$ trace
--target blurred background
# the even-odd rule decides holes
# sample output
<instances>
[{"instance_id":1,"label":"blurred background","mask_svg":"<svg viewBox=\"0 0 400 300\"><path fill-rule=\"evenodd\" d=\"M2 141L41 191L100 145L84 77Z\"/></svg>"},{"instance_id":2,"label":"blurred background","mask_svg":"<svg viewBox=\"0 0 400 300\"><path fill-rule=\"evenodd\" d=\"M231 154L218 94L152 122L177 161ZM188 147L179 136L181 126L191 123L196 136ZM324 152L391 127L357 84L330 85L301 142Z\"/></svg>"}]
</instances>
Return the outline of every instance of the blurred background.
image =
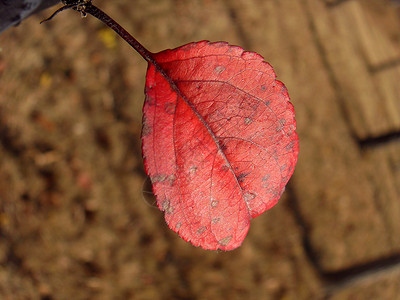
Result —
<instances>
[{"instance_id":1,"label":"blurred background","mask_svg":"<svg viewBox=\"0 0 400 300\"><path fill-rule=\"evenodd\" d=\"M242 246L231 252L205 251L184 241L167 228L162 213L155 207L141 157L141 113L147 64L130 46L93 17L82 18L74 11L65 11L50 22L39 25L57 6L43 11L0 33L0 299L375 299L400 299L400 10L394 1L372 0L327 1L319 0L135 0L97 1L95 4L113 17L151 51L156 52L198 40L225 41L259 53L274 67L279 79L285 83L295 107L300 141L300 156L295 172L278 205L252 221L250 231Z\"/></svg>"}]
</instances>

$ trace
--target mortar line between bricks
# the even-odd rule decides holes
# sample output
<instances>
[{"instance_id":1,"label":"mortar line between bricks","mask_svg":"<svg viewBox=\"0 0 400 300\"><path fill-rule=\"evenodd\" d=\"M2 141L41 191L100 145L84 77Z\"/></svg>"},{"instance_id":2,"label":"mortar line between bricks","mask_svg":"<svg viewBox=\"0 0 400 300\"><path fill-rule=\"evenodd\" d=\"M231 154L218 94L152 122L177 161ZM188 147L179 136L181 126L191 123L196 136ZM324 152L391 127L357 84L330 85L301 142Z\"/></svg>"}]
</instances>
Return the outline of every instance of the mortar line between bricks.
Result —
<instances>
[{"instance_id":1,"label":"mortar line between bricks","mask_svg":"<svg viewBox=\"0 0 400 300\"><path fill-rule=\"evenodd\" d=\"M349 0L338 0L334 2L328 2L324 1L327 3L325 3L328 8L329 6L329 8L338 6L346 2L351 1ZM355 0L351 0L353 1Z\"/></svg>"},{"instance_id":2,"label":"mortar line between bricks","mask_svg":"<svg viewBox=\"0 0 400 300\"><path fill-rule=\"evenodd\" d=\"M328 272L322 275L326 283L326 295L328 298L338 291L350 286L357 285L368 282L375 282L385 276L392 274L400 274L400 253L398 254L384 258L375 260L364 264L355 266L334 272Z\"/></svg>"},{"instance_id":3,"label":"mortar line between bricks","mask_svg":"<svg viewBox=\"0 0 400 300\"><path fill-rule=\"evenodd\" d=\"M295 177L289 183L286 188L286 192L288 195L288 203L291 210L293 216L297 224L300 228L302 237L303 248L308 259L310 263L314 268L320 276L320 279L324 281L323 274L324 273L318 261L318 258L311 244L311 241L309 235L309 229L302 215L300 210L298 198L294 188L294 183Z\"/></svg>"},{"instance_id":4,"label":"mortar line between bricks","mask_svg":"<svg viewBox=\"0 0 400 300\"><path fill-rule=\"evenodd\" d=\"M363 149L369 148L373 148L386 145L386 144L398 141L400 141L400 131L394 131L385 134L374 137L368 137L364 139L359 139L358 142L360 148Z\"/></svg>"},{"instance_id":5,"label":"mortar line between bricks","mask_svg":"<svg viewBox=\"0 0 400 300\"><path fill-rule=\"evenodd\" d=\"M395 68L399 66L400 66L400 57L395 59L394 59L380 63L381 64L371 65L369 66L369 70L372 74L377 73L391 69Z\"/></svg>"}]
</instances>

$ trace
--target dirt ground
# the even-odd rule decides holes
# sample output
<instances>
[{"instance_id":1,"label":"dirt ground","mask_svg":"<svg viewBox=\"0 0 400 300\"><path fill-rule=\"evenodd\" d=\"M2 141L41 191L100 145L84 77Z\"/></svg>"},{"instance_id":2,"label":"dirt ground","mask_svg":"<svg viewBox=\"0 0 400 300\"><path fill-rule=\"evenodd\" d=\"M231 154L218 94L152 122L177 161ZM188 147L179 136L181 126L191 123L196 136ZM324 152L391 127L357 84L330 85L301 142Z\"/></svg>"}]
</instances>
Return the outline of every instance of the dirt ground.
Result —
<instances>
[{"instance_id":1,"label":"dirt ground","mask_svg":"<svg viewBox=\"0 0 400 300\"><path fill-rule=\"evenodd\" d=\"M260 53L274 66L279 79L286 84L296 110L300 143L300 157L295 173L278 205L253 221L247 239L239 249L229 252L206 251L186 243L168 228L160 211L156 208L142 160L140 138L144 83L147 64L126 43L92 17L82 18L74 11L63 12L52 21L42 25L38 22L53 12L51 8L0 34L0 299L7 299L382 299L400 299L400 84L400 10L388 1L254 0L126 0L98 1L94 3L112 16L150 50L156 52L197 40L226 41Z\"/></svg>"}]
</instances>

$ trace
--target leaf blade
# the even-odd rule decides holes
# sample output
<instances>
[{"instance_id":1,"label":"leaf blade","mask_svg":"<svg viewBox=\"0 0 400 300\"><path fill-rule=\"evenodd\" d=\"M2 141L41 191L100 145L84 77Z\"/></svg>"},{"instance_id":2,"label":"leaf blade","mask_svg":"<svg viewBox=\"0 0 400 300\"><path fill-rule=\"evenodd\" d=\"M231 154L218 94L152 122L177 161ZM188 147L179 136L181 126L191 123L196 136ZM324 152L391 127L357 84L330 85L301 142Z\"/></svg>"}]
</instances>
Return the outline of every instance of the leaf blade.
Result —
<instances>
[{"instance_id":1,"label":"leaf blade","mask_svg":"<svg viewBox=\"0 0 400 300\"><path fill-rule=\"evenodd\" d=\"M222 42L216 43L203 42L187 44L177 49L164 51L154 55L158 65L149 65L146 83L146 100L144 105L143 144L146 171L150 175L159 208L165 212L165 218L170 228L192 244L208 249L232 250L241 244L250 226L250 220L276 204L296 165L298 150L298 139L295 130L294 110L284 85L275 79L275 74L271 66L259 55Z\"/></svg>"}]
</instances>

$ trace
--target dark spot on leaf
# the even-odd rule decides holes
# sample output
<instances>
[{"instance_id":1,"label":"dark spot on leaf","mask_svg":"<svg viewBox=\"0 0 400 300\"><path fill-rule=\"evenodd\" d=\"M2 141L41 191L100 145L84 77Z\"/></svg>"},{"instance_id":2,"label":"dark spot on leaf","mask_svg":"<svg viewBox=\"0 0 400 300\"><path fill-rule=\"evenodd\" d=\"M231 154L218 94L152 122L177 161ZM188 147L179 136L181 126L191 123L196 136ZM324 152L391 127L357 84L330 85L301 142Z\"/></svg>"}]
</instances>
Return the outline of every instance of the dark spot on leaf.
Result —
<instances>
[{"instance_id":1,"label":"dark spot on leaf","mask_svg":"<svg viewBox=\"0 0 400 300\"><path fill-rule=\"evenodd\" d=\"M266 182L267 181L269 180L270 176L270 174L268 174L262 177L262 181Z\"/></svg>"},{"instance_id":2,"label":"dark spot on leaf","mask_svg":"<svg viewBox=\"0 0 400 300\"><path fill-rule=\"evenodd\" d=\"M166 183L172 186L176 179L176 176L172 174L173 175L161 174L157 174L155 175L150 177L151 180L153 184L156 183Z\"/></svg>"},{"instance_id":3,"label":"dark spot on leaf","mask_svg":"<svg viewBox=\"0 0 400 300\"><path fill-rule=\"evenodd\" d=\"M211 206L212 208L216 208L218 205L218 200L212 200L211 202Z\"/></svg>"},{"instance_id":4,"label":"dark spot on leaf","mask_svg":"<svg viewBox=\"0 0 400 300\"><path fill-rule=\"evenodd\" d=\"M167 199L168 200L164 200L164 202L162 204L162 210L167 214L172 214L174 210L173 206L171 205L169 200Z\"/></svg>"},{"instance_id":5,"label":"dark spot on leaf","mask_svg":"<svg viewBox=\"0 0 400 300\"><path fill-rule=\"evenodd\" d=\"M186 51L190 51L191 49L196 47L196 43L190 43L188 44L187 44L180 48L181 50Z\"/></svg>"},{"instance_id":6,"label":"dark spot on leaf","mask_svg":"<svg viewBox=\"0 0 400 300\"><path fill-rule=\"evenodd\" d=\"M261 88L262 91L265 91L267 89L265 85L262 85Z\"/></svg>"},{"instance_id":7,"label":"dark spot on leaf","mask_svg":"<svg viewBox=\"0 0 400 300\"><path fill-rule=\"evenodd\" d=\"M255 112L258 111L259 107L259 103L255 103L257 104L250 105L251 109L255 111Z\"/></svg>"},{"instance_id":8,"label":"dark spot on leaf","mask_svg":"<svg viewBox=\"0 0 400 300\"><path fill-rule=\"evenodd\" d=\"M155 104L155 100L151 95L150 97L146 91L146 96L145 101L147 105L152 106Z\"/></svg>"},{"instance_id":9,"label":"dark spot on leaf","mask_svg":"<svg viewBox=\"0 0 400 300\"><path fill-rule=\"evenodd\" d=\"M230 168L226 165L222 165L221 170L221 172L227 172L229 169Z\"/></svg>"},{"instance_id":10,"label":"dark spot on leaf","mask_svg":"<svg viewBox=\"0 0 400 300\"><path fill-rule=\"evenodd\" d=\"M218 241L218 244L224 246L228 245L228 244L232 238L232 236L230 235Z\"/></svg>"},{"instance_id":11,"label":"dark spot on leaf","mask_svg":"<svg viewBox=\"0 0 400 300\"><path fill-rule=\"evenodd\" d=\"M251 192L246 192L244 195L244 199L246 203L250 202L252 200L256 197L256 194Z\"/></svg>"},{"instance_id":12,"label":"dark spot on leaf","mask_svg":"<svg viewBox=\"0 0 400 300\"><path fill-rule=\"evenodd\" d=\"M266 191L274 196L272 197L279 197L282 193L279 187L272 187L268 190Z\"/></svg>"},{"instance_id":13,"label":"dark spot on leaf","mask_svg":"<svg viewBox=\"0 0 400 300\"><path fill-rule=\"evenodd\" d=\"M189 173L192 175L196 174L198 167L194 165L189 168Z\"/></svg>"},{"instance_id":14,"label":"dark spot on leaf","mask_svg":"<svg viewBox=\"0 0 400 300\"><path fill-rule=\"evenodd\" d=\"M269 100L265 102L265 105L268 106L270 105L270 101Z\"/></svg>"},{"instance_id":15,"label":"dark spot on leaf","mask_svg":"<svg viewBox=\"0 0 400 300\"><path fill-rule=\"evenodd\" d=\"M283 126L286 122L286 119L280 119L279 121Z\"/></svg>"},{"instance_id":16,"label":"dark spot on leaf","mask_svg":"<svg viewBox=\"0 0 400 300\"><path fill-rule=\"evenodd\" d=\"M293 148L296 142L297 141L293 140L285 147L287 151L291 151Z\"/></svg>"},{"instance_id":17,"label":"dark spot on leaf","mask_svg":"<svg viewBox=\"0 0 400 300\"><path fill-rule=\"evenodd\" d=\"M165 103L165 111L166 113L171 115L175 113L176 106L175 103L170 102L166 102L168 103Z\"/></svg>"},{"instance_id":18,"label":"dark spot on leaf","mask_svg":"<svg viewBox=\"0 0 400 300\"><path fill-rule=\"evenodd\" d=\"M295 126L294 125L290 125L288 126L287 127L286 132L287 136L290 136L293 132L295 130Z\"/></svg>"},{"instance_id":19,"label":"dark spot on leaf","mask_svg":"<svg viewBox=\"0 0 400 300\"><path fill-rule=\"evenodd\" d=\"M222 151L226 151L227 147L223 141L221 140L218 141L219 147L221 150Z\"/></svg>"},{"instance_id":20,"label":"dark spot on leaf","mask_svg":"<svg viewBox=\"0 0 400 300\"><path fill-rule=\"evenodd\" d=\"M220 218L218 217L216 217L212 219L212 224L217 224L220 220Z\"/></svg>"},{"instance_id":21,"label":"dark spot on leaf","mask_svg":"<svg viewBox=\"0 0 400 300\"><path fill-rule=\"evenodd\" d=\"M180 223L179 221L176 225L176 228L177 230L180 229L180 228L182 225L181 221Z\"/></svg>"},{"instance_id":22,"label":"dark spot on leaf","mask_svg":"<svg viewBox=\"0 0 400 300\"><path fill-rule=\"evenodd\" d=\"M164 200L162 204L162 208L164 212L167 208L168 208L170 203L169 200Z\"/></svg>"},{"instance_id":23,"label":"dark spot on leaf","mask_svg":"<svg viewBox=\"0 0 400 300\"><path fill-rule=\"evenodd\" d=\"M201 233L205 232L206 228L206 226L200 226L202 227L198 228L197 233L199 234L203 234Z\"/></svg>"},{"instance_id":24,"label":"dark spot on leaf","mask_svg":"<svg viewBox=\"0 0 400 300\"><path fill-rule=\"evenodd\" d=\"M263 178L262 176L262 180L264 183L262 185L263 188L268 188L270 184L268 181L269 181L270 175L269 174L265 175Z\"/></svg>"},{"instance_id":25,"label":"dark spot on leaf","mask_svg":"<svg viewBox=\"0 0 400 300\"><path fill-rule=\"evenodd\" d=\"M213 70L218 74L222 73L225 69L225 67L223 66L218 66Z\"/></svg>"},{"instance_id":26,"label":"dark spot on leaf","mask_svg":"<svg viewBox=\"0 0 400 300\"><path fill-rule=\"evenodd\" d=\"M244 120L245 125L248 125L252 123L253 121L253 119L249 117L246 117Z\"/></svg>"},{"instance_id":27,"label":"dark spot on leaf","mask_svg":"<svg viewBox=\"0 0 400 300\"><path fill-rule=\"evenodd\" d=\"M242 173L238 175L237 178L238 182L243 182L245 177L249 175L251 173Z\"/></svg>"},{"instance_id":28,"label":"dark spot on leaf","mask_svg":"<svg viewBox=\"0 0 400 300\"><path fill-rule=\"evenodd\" d=\"M227 46L228 44L225 42L214 42L216 43L212 43L212 46L216 48L222 48ZM228 50L228 52L232 52L232 47L229 47Z\"/></svg>"},{"instance_id":29,"label":"dark spot on leaf","mask_svg":"<svg viewBox=\"0 0 400 300\"><path fill-rule=\"evenodd\" d=\"M143 117L142 126L142 136L146 136L151 134L152 130L151 126L148 123L145 117Z\"/></svg>"}]
</instances>

